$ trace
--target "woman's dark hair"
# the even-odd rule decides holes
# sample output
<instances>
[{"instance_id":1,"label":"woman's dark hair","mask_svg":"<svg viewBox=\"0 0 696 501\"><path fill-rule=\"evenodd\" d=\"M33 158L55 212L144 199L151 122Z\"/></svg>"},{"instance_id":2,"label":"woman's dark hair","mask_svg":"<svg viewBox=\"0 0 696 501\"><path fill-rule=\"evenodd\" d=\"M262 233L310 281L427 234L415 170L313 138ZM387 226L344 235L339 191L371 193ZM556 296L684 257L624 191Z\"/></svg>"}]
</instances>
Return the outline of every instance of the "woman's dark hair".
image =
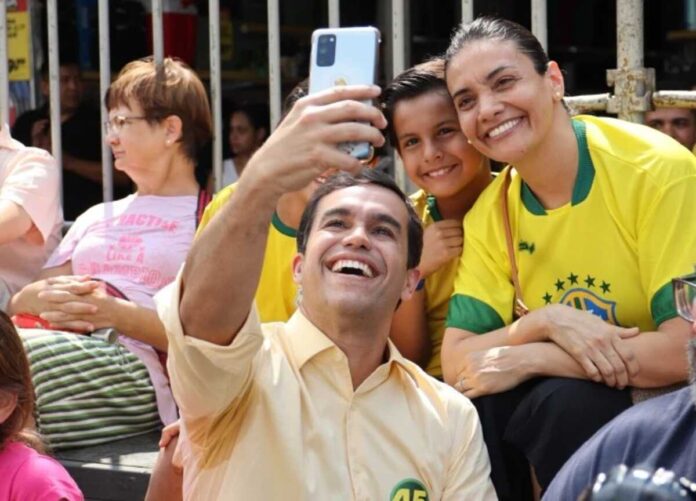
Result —
<instances>
[{"instance_id":1,"label":"woman's dark hair","mask_svg":"<svg viewBox=\"0 0 696 501\"><path fill-rule=\"evenodd\" d=\"M0 392L17 395L16 407L6 420L0 424L0 449L4 448L5 442L17 440L24 442L43 453L43 446L40 439L36 433L27 428L31 421L34 409L34 393L28 360L21 340L15 328L10 319L4 312L0 311Z\"/></svg>"},{"instance_id":2,"label":"woman's dark hair","mask_svg":"<svg viewBox=\"0 0 696 501\"><path fill-rule=\"evenodd\" d=\"M496 41L509 41L515 43L519 50L531 60L537 73L542 75L546 73L549 61L548 56L537 38L526 28L521 25L503 18L485 16L468 23L462 23L452 36L449 46L444 56L445 62L445 71L451 61L463 48L467 44L471 42L491 40Z\"/></svg>"},{"instance_id":3,"label":"woman's dark hair","mask_svg":"<svg viewBox=\"0 0 696 501\"><path fill-rule=\"evenodd\" d=\"M284 99L282 113L280 118L279 123L283 121L287 115L292 109L298 100L308 95L309 89L309 79L305 78L296 85Z\"/></svg>"},{"instance_id":4,"label":"woman's dark hair","mask_svg":"<svg viewBox=\"0 0 696 501\"><path fill-rule=\"evenodd\" d=\"M263 103L244 103L232 110L230 117L235 113L243 113L247 118L254 129L265 129L267 138L270 133L270 113L268 105Z\"/></svg>"},{"instance_id":5,"label":"woman's dark hair","mask_svg":"<svg viewBox=\"0 0 696 501\"><path fill-rule=\"evenodd\" d=\"M381 97L381 107L387 121L387 126L385 134L391 145L399 151L399 146L393 122L394 112L397 104L403 100L413 99L430 92L443 92L446 96L448 92L444 76L444 70L445 66L443 57L437 57L408 69L397 76L385 88Z\"/></svg>"},{"instance_id":6,"label":"woman's dark hair","mask_svg":"<svg viewBox=\"0 0 696 501\"><path fill-rule=\"evenodd\" d=\"M297 233L297 244L298 252L304 254L319 202L326 196L335 191L359 185L375 185L386 189L396 194L405 204L408 214L408 226L407 230L408 246L407 268L411 269L416 267L420 261L423 241L423 228L410 200L389 176L374 169L367 168L354 175L342 172L332 176L313 193L303 213Z\"/></svg>"}]
</instances>

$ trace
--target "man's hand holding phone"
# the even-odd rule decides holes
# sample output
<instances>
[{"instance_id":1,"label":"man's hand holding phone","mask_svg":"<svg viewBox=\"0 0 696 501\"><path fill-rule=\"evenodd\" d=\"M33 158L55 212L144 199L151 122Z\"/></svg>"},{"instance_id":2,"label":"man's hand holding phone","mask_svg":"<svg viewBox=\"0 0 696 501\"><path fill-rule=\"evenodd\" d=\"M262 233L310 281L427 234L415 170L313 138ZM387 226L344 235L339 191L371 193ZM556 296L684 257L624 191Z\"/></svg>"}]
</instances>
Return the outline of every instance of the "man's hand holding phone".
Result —
<instances>
[{"instance_id":1,"label":"man's hand holding phone","mask_svg":"<svg viewBox=\"0 0 696 501\"><path fill-rule=\"evenodd\" d=\"M380 88L374 85L351 85L330 88L305 97L299 100L271 136L253 156L240 181L246 185L254 176L268 190L272 190L276 197L286 192L299 190L330 169L338 169L355 173L362 168L361 160L337 148L337 144L348 142L366 143L379 147L384 144L384 137L380 129L386 127L386 120L380 110L369 103L380 94Z\"/></svg>"}]
</instances>

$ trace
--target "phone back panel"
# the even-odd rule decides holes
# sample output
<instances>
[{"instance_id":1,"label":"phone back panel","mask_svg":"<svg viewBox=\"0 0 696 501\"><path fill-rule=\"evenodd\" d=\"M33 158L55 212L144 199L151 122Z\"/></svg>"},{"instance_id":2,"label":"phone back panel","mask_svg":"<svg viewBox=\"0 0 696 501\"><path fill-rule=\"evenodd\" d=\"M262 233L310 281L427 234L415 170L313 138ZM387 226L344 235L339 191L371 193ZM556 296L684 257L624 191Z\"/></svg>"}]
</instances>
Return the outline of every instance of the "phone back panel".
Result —
<instances>
[{"instance_id":1,"label":"phone back panel","mask_svg":"<svg viewBox=\"0 0 696 501\"><path fill-rule=\"evenodd\" d=\"M313 32L312 39L309 92L310 94L341 85L374 84L376 79L380 33L375 27L351 27L349 28L338 28L318 29ZM332 35L336 38L335 47L335 55L333 64L326 66L319 65L317 61L318 42L321 35ZM358 158L366 161L373 157L374 150L369 143L359 143L351 142L338 145L340 149Z\"/></svg>"}]
</instances>

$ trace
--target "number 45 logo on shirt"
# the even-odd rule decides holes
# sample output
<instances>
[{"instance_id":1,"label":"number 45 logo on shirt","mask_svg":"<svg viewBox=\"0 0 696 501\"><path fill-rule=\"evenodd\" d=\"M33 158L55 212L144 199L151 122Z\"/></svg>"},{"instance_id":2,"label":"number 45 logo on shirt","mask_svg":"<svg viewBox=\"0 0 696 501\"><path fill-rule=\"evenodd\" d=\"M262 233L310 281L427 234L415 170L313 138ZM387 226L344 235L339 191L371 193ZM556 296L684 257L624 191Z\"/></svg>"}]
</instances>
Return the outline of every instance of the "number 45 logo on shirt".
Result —
<instances>
[{"instance_id":1,"label":"number 45 logo on shirt","mask_svg":"<svg viewBox=\"0 0 696 501\"><path fill-rule=\"evenodd\" d=\"M406 479L399 482L392 491L389 500L392 501L429 501L428 492L423 483L415 479Z\"/></svg>"}]
</instances>

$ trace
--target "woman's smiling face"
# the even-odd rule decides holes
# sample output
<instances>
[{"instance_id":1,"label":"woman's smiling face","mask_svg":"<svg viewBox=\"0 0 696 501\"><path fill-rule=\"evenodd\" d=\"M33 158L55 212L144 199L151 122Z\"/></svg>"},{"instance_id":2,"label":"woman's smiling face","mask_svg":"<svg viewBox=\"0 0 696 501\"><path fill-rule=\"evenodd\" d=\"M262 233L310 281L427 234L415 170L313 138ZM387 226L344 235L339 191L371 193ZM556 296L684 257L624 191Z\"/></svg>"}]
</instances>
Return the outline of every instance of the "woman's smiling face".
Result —
<instances>
[{"instance_id":1,"label":"woman's smiling face","mask_svg":"<svg viewBox=\"0 0 696 501\"><path fill-rule=\"evenodd\" d=\"M467 43L449 62L446 78L462 130L474 147L486 156L502 162L514 164L536 149L546 138L553 122L555 106L559 106L563 93L563 79L556 63L550 62L544 75L537 72L531 59L519 50L518 46L512 41L489 40L478 40Z\"/></svg>"}]
</instances>

